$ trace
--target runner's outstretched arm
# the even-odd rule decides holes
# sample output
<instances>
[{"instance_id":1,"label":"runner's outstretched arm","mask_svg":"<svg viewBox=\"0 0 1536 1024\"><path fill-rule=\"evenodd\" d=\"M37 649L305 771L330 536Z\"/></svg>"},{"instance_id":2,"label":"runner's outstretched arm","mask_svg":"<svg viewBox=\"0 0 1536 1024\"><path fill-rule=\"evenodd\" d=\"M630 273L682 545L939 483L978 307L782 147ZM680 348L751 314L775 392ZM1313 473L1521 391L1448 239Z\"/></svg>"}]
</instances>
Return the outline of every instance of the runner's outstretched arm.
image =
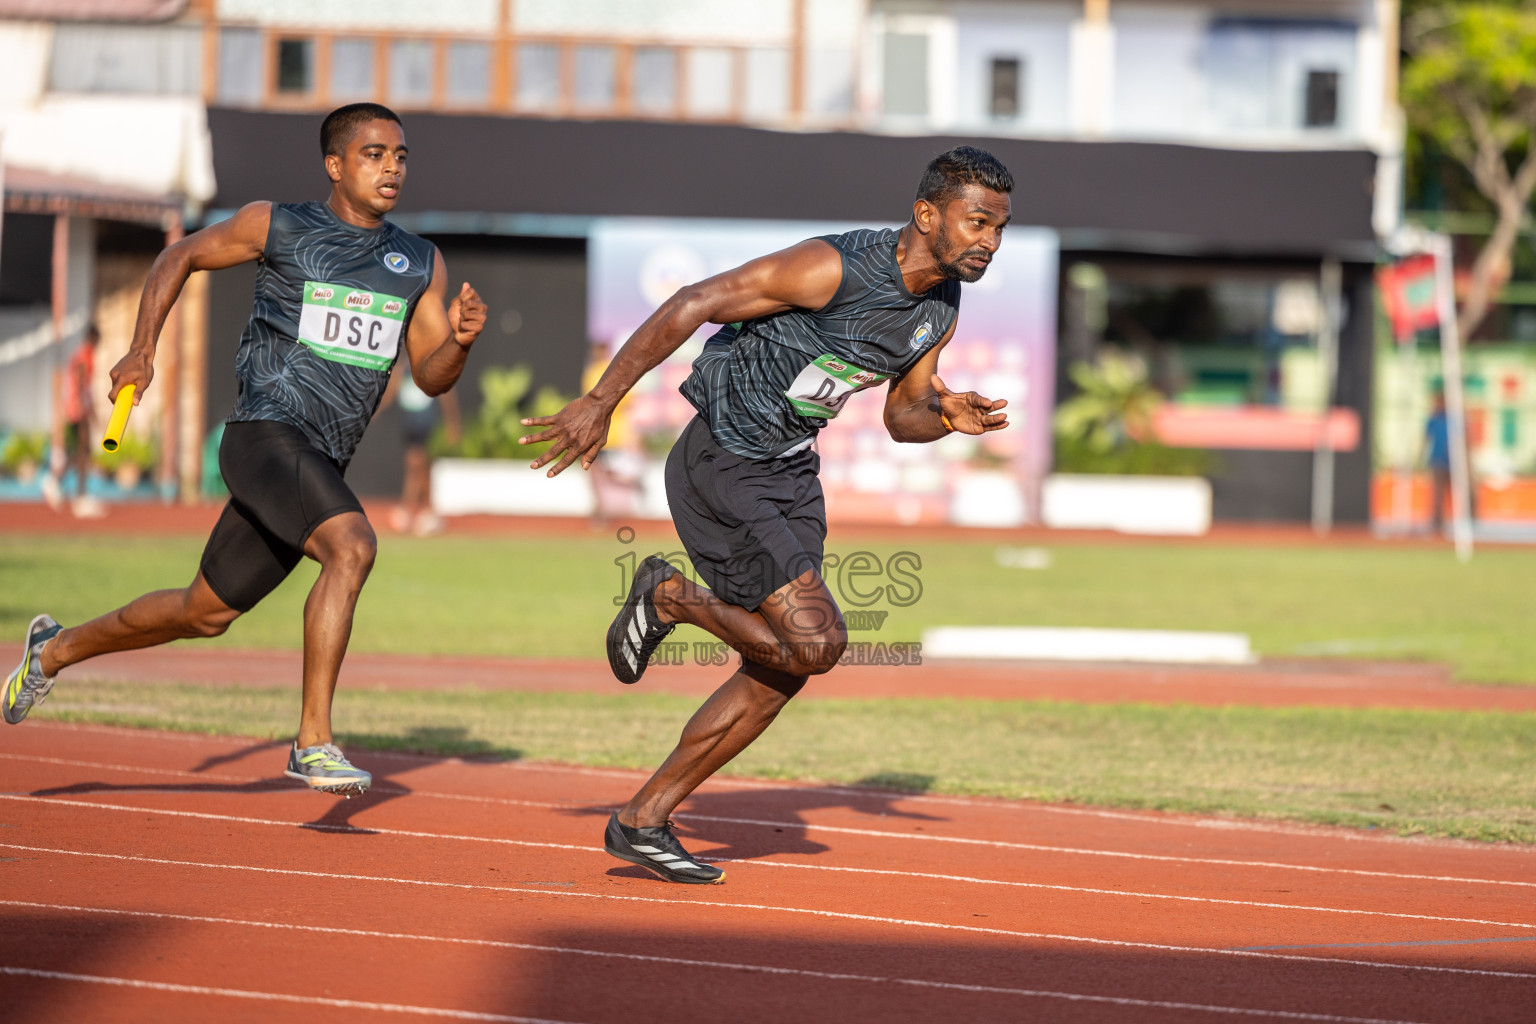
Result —
<instances>
[{"instance_id":1,"label":"runner's outstretched arm","mask_svg":"<svg viewBox=\"0 0 1536 1024\"><path fill-rule=\"evenodd\" d=\"M956 393L949 391L937 374L939 354L953 336L956 327L951 326L949 332L904 375L891 383L884 409L884 420L890 436L898 442L918 443L935 441L953 431L977 434L1003 429L1008 425L1005 400L990 400L974 392Z\"/></svg>"},{"instance_id":2,"label":"runner's outstretched arm","mask_svg":"<svg viewBox=\"0 0 1536 1024\"><path fill-rule=\"evenodd\" d=\"M658 365L706 323L725 324L767 316L794 308L819 309L832 300L842 280L842 263L837 250L823 240L811 239L684 288L663 303L619 350L591 392L572 401L554 416L523 419L523 425L549 428L520 440L524 444L553 441L553 446L530 465L536 470L559 458L546 476L554 477L580 458L583 469L589 469L606 440L611 416L618 403L644 374Z\"/></svg>"},{"instance_id":3,"label":"runner's outstretched arm","mask_svg":"<svg viewBox=\"0 0 1536 1024\"><path fill-rule=\"evenodd\" d=\"M270 224L271 204L265 201L249 203L229 219L195 232L163 250L156 259L147 278L140 302L133 340L127 353L110 371L111 385L108 402L115 402L118 392L127 384L135 384L134 405L138 405L153 377L153 362L159 336L166 318L192 272L221 269L260 259L264 253Z\"/></svg>"},{"instance_id":4,"label":"runner's outstretched arm","mask_svg":"<svg viewBox=\"0 0 1536 1024\"><path fill-rule=\"evenodd\" d=\"M432 280L416 306L406 340L413 378L420 390L431 397L445 393L456 383L465 365L469 349L482 331L486 321L487 307L476 291L465 281L459 292L444 308L447 277L446 264L439 250L434 249L434 266Z\"/></svg>"}]
</instances>

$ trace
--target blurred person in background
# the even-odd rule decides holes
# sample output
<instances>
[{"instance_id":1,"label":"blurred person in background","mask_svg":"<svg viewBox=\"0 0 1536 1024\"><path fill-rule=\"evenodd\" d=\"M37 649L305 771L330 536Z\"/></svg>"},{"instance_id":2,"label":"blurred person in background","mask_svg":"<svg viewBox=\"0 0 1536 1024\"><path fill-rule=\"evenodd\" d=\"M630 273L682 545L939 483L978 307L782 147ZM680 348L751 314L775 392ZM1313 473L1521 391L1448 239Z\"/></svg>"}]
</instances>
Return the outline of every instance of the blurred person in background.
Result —
<instances>
[{"instance_id":1,"label":"blurred person in background","mask_svg":"<svg viewBox=\"0 0 1536 1024\"><path fill-rule=\"evenodd\" d=\"M400 362L380 403L380 411L397 401L401 411L404 467L401 503L390 514L390 525L397 532L431 537L444 531L444 523L431 506L431 473L432 457L427 446L440 419L444 428L445 439L450 446L458 445L462 434L462 421L456 396L451 390L434 397L423 391L413 380L408 363Z\"/></svg>"},{"instance_id":2,"label":"blurred person in background","mask_svg":"<svg viewBox=\"0 0 1536 1024\"><path fill-rule=\"evenodd\" d=\"M612 414L606 448L598 454L589 468L594 497L594 510L589 522L594 530L603 530L613 521L636 513L639 494L640 478L644 468L644 457L636 448L638 441L633 427L621 404ZM601 378L610 361L609 347L601 342L593 342L589 348L588 361L581 382L582 393L589 392Z\"/></svg>"},{"instance_id":3,"label":"blurred person in background","mask_svg":"<svg viewBox=\"0 0 1536 1024\"><path fill-rule=\"evenodd\" d=\"M95 408L93 389L95 361L101 335L93 322L86 329L82 340L71 355L60 379L60 405L64 424L65 472L73 470L75 494L69 505L76 518L100 518L107 512L100 500L88 494L89 481L94 469L96 445L93 423ZM64 502L62 482L50 474L43 477L42 488L48 504L56 510L62 509Z\"/></svg>"},{"instance_id":4,"label":"blurred person in background","mask_svg":"<svg viewBox=\"0 0 1536 1024\"><path fill-rule=\"evenodd\" d=\"M1423 457L1431 478L1431 532L1437 535L1443 533L1448 508L1452 498L1451 449L1450 426L1443 386L1434 391L1431 412L1425 423ZM1475 495L1475 486L1470 479L1471 463L1468 457L1469 488L1467 516L1475 519L1475 509L1472 503Z\"/></svg>"}]
</instances>

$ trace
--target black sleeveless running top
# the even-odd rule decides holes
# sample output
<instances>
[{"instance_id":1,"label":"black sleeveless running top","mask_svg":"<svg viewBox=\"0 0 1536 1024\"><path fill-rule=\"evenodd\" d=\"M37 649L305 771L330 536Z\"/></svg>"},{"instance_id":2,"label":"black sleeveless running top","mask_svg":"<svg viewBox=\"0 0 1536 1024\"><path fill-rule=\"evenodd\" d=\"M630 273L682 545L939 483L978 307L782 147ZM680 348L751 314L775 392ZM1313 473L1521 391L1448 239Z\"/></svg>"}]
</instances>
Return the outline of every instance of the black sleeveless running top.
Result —
<instances>
[{"instance_id":1,"label":"black sleeveless running top","mask_svg":"<svg viewBox=\"0 0 1536 1024\"><path fill-rule=\"evenodd\" d=\"M920 296L906 289L896 257L898 230L858 230L822 238L841 253L843 277L835 296L821 310L793 310L724 327L707 342L680 390L706 421L717 444L733 454L755 459L770 458L807 446L854 392L872 387L906 371L950 330L958 314L960 283L946 280Z\"/></svg>"},{"instance_id":2,"label":"black sleeveless running top","mask_svg":"<svg viewBox=\"0 0 1536 1024\"><path fill-rule=\"evenodd\" d=\"M342 222L323 202L272 205L269 233L258 269L253 308L236 355L237 398L227 422L278 421L297 427L316 448L345 466L350 459L380 401L418 301L432 279L435 249L429 242L387 223L373 230Z\"/></svg>"}]
</instances>

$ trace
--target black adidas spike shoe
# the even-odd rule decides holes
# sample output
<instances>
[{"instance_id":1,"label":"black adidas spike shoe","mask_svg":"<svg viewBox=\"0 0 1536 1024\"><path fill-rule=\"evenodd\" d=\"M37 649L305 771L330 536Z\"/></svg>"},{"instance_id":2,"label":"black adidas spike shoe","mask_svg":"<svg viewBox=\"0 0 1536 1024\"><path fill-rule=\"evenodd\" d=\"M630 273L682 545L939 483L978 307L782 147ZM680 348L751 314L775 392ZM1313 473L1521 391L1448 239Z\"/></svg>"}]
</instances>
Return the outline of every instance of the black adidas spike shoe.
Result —
<instances>
[{"instance_id":1,"label":"black adidas spike shoe","mask_svg":"<svg viewBox=\"0 0 1536 1024\"><path fill-rule=\"evenodd\" d=\"M661 622L651 595L657 586L677 573L676 569L663 559L651 554L639 564L627 599L608 630L606 640L607 656L614 675L621 683L632 684L638 681L646 669L648 661L658 645L675 628L674 624Z\"/></svg>"},{"instance_id":2,"label":"black adidas spike shoe","mask_svg":"<svg viewBox=\"0 0 1536 1024\"><path fill-rule=\"evenodd\" d=\"M672 833L673 824L652 828L631 828L619 822L616 811L610 818L605 834L605 850L620 859L645 867L667 881L691 884L722 884L726 875L721 869L696 862Z\"/></svg>"}]
</instances>

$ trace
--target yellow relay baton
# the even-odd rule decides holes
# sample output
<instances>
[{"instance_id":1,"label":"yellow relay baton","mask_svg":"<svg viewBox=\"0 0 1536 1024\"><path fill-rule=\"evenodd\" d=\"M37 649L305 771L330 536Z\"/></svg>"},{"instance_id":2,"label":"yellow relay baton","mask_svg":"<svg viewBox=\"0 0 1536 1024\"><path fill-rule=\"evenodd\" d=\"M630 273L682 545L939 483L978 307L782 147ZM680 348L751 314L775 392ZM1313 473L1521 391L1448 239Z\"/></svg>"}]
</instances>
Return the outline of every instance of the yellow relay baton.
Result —
<instances>
[{"instance_id":1,"label":"yellow relay baton","mask_svg":"<svg viewBox=\"0 0 1536 1024\"><path fill-rule=\"evenodd\" d=\"M130 413L133 407L133 399L137 385L127 384L120 389L102 441L102 448L109 453L117 450L125 430Z\"/></svg>"}]
</instances>

